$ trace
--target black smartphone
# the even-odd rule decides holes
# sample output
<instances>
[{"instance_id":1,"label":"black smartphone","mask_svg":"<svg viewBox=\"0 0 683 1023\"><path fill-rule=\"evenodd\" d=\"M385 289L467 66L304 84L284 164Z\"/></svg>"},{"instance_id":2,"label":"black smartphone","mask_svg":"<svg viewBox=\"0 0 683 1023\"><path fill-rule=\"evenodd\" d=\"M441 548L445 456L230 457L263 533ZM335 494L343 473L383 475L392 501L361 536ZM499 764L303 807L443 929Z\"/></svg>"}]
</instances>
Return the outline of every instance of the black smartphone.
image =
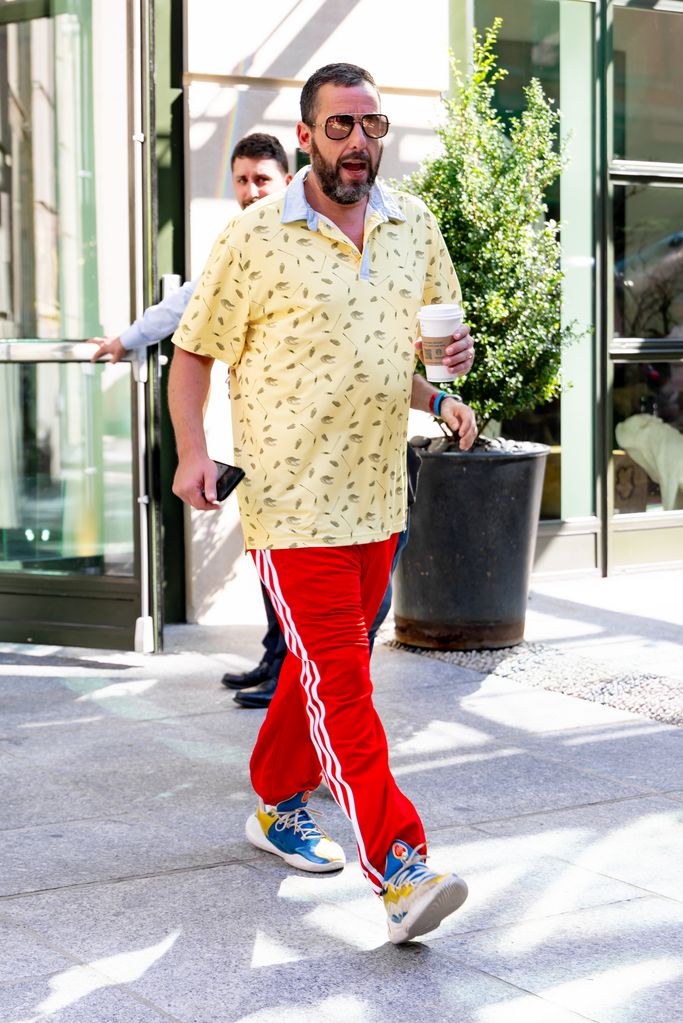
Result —
<instances>
[{"instance_id":1,"label":"black smartphone","mask_svg":"<svg viewBox=\"0 0 683 1023\"><path fill-rule=\"evenodd\" d=\"M218 501L223 501L239 483L244 478L245 474L243 470L235 466L214 460L217 470L216 488Z\"/></svg>"}]
</instances>

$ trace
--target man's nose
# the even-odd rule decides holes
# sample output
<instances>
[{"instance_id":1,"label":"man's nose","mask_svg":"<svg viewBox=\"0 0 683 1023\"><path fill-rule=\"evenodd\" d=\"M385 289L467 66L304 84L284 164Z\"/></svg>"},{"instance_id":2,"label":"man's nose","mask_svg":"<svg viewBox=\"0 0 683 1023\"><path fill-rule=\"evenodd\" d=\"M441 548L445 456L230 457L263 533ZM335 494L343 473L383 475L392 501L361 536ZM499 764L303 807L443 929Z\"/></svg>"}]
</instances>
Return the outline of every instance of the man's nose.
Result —
<instances>
[{"instance_id":1,"label":"man's nose","mask_svg":"<svg viewBox=\"0 0 683 1023\"><path fill-rule=\"evenodd\" d=\"M260 197L260 190L258 185L254 182L249 182L249 195L254 198Z\"/></svg>"},{"instance_id":2,"label":"man's nose","mask_svg":"<svg viewBox=\"0 0 683 1023\"><path fill-rule=\"evenodd\" d=\"M366 140L366 136L362 128L360 120L354 123L353 129L348 139L357 149L365 148Z\"/></svg>"}]
</instances>

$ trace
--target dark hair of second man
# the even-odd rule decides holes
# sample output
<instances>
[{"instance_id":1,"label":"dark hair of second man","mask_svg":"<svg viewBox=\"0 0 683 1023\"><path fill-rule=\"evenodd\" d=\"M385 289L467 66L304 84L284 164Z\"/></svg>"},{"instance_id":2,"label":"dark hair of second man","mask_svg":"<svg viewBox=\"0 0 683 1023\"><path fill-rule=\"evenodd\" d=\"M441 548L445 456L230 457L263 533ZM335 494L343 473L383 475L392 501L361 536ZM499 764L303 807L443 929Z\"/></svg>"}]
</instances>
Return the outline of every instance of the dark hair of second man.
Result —
<instances>
[{"instance_id":1,"label":"dark hair of second man","mask_svg":"<svg viewBox=\"0 0 683 1023\"><path fill-rule=\"evenodd\" d=\"M285 174L289 173L288 159L284 149L277 137L264 133L252 133L242 138L236 145L231 155L231 169L238 158L245 158L255 160L264 160L271 159L277 162Z\"/></svg>"}]
</instances>

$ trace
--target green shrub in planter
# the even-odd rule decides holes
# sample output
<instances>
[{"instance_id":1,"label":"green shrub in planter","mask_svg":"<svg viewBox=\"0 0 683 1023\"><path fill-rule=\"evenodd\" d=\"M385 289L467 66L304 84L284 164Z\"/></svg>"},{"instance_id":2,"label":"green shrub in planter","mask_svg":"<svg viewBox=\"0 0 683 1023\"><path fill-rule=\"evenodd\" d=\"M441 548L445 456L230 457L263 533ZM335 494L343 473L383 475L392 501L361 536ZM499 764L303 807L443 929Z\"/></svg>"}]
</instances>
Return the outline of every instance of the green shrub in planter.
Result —
<instances>
[{"instance_id":1,"label":"green shrub in planter","mask_svg":"<svg viewBox=\"0 0 683 1023\"><path fill-rule=\"evenodd\" d=\"M442 152L426 160L419 170L398 186L421 197L436 216L461 282L466 320L474 337L476 357L472 372L466 378L443 387L459 394L475 410L481 430L490 419L503 420L552 400L560 391L561 349L578 335L574 325L562 327L560 318L561 284L559 229L556 222L547 218L545 195L563 167L563 147L558 140L559 115L535 78L525 90L526 106L521 115L512 120L507 132L493 104L494 84L508 72L497 67L494 47L502 19L496 19L483 38L475 31L472 71L465 76L454 62L455 98L444 100L446 119L437 132L442 144Z\"/></svg>"},{"instance_id":2,"label":"green shrub in planter","mask_svg":"<svg viewBox=\"0 0 683 1023\"><path fill-rule=\"evenodd\" d=\"M465 313L475 342L476 359L470 375L443 388L458 393L475 409L480 430L491 420L506 420L546 403L560 392L561 350L578 334L574 326L562 327L559 226L547 217L546 193L563 168L563 148L558 139L559 115L534 79L526 89L526 108L506 129L493 104L494 84L506 73L497 67L493 48L501 22L498 18L483 39L475 33L472 71L465 77L455 66L456 96L445 101L445 121L438 131L443 149L400 185L422 198L437 218L460 279ZM461 453L455 439L442 437L423 446L419 493L411 515L410 539L396 570L394 609L397 638L412 645L450 649L481 649L514 645L522 640L547 449L544 445L497 440L477 443L471 451Z\"/></svg>"}]
</instances>

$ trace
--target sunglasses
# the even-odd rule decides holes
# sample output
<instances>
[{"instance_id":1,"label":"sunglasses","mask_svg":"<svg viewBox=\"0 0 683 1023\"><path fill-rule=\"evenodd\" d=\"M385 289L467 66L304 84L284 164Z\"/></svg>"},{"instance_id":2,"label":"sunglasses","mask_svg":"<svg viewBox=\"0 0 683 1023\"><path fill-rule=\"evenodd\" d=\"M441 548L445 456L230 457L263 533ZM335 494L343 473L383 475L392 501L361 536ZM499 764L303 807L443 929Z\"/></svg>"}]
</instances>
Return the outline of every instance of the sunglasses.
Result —
<instances>
[{"instance_id":1,"label":"sunglasses","mask_svg":"<svg viewBox=\"0 0 683 1023\"><path fill-rule=\"evenodd\" d=\"M327 117L323 125L317 124L309 125L312 127L323 126L327 137L332 140L342 140L350 136L356 123L360 123L362 129L366 137L374 139L383 138L388 133L389 123L387 116L383 114L365 114L358 116L347 114L338 114Z\"/></svg>"}]
</instances>

